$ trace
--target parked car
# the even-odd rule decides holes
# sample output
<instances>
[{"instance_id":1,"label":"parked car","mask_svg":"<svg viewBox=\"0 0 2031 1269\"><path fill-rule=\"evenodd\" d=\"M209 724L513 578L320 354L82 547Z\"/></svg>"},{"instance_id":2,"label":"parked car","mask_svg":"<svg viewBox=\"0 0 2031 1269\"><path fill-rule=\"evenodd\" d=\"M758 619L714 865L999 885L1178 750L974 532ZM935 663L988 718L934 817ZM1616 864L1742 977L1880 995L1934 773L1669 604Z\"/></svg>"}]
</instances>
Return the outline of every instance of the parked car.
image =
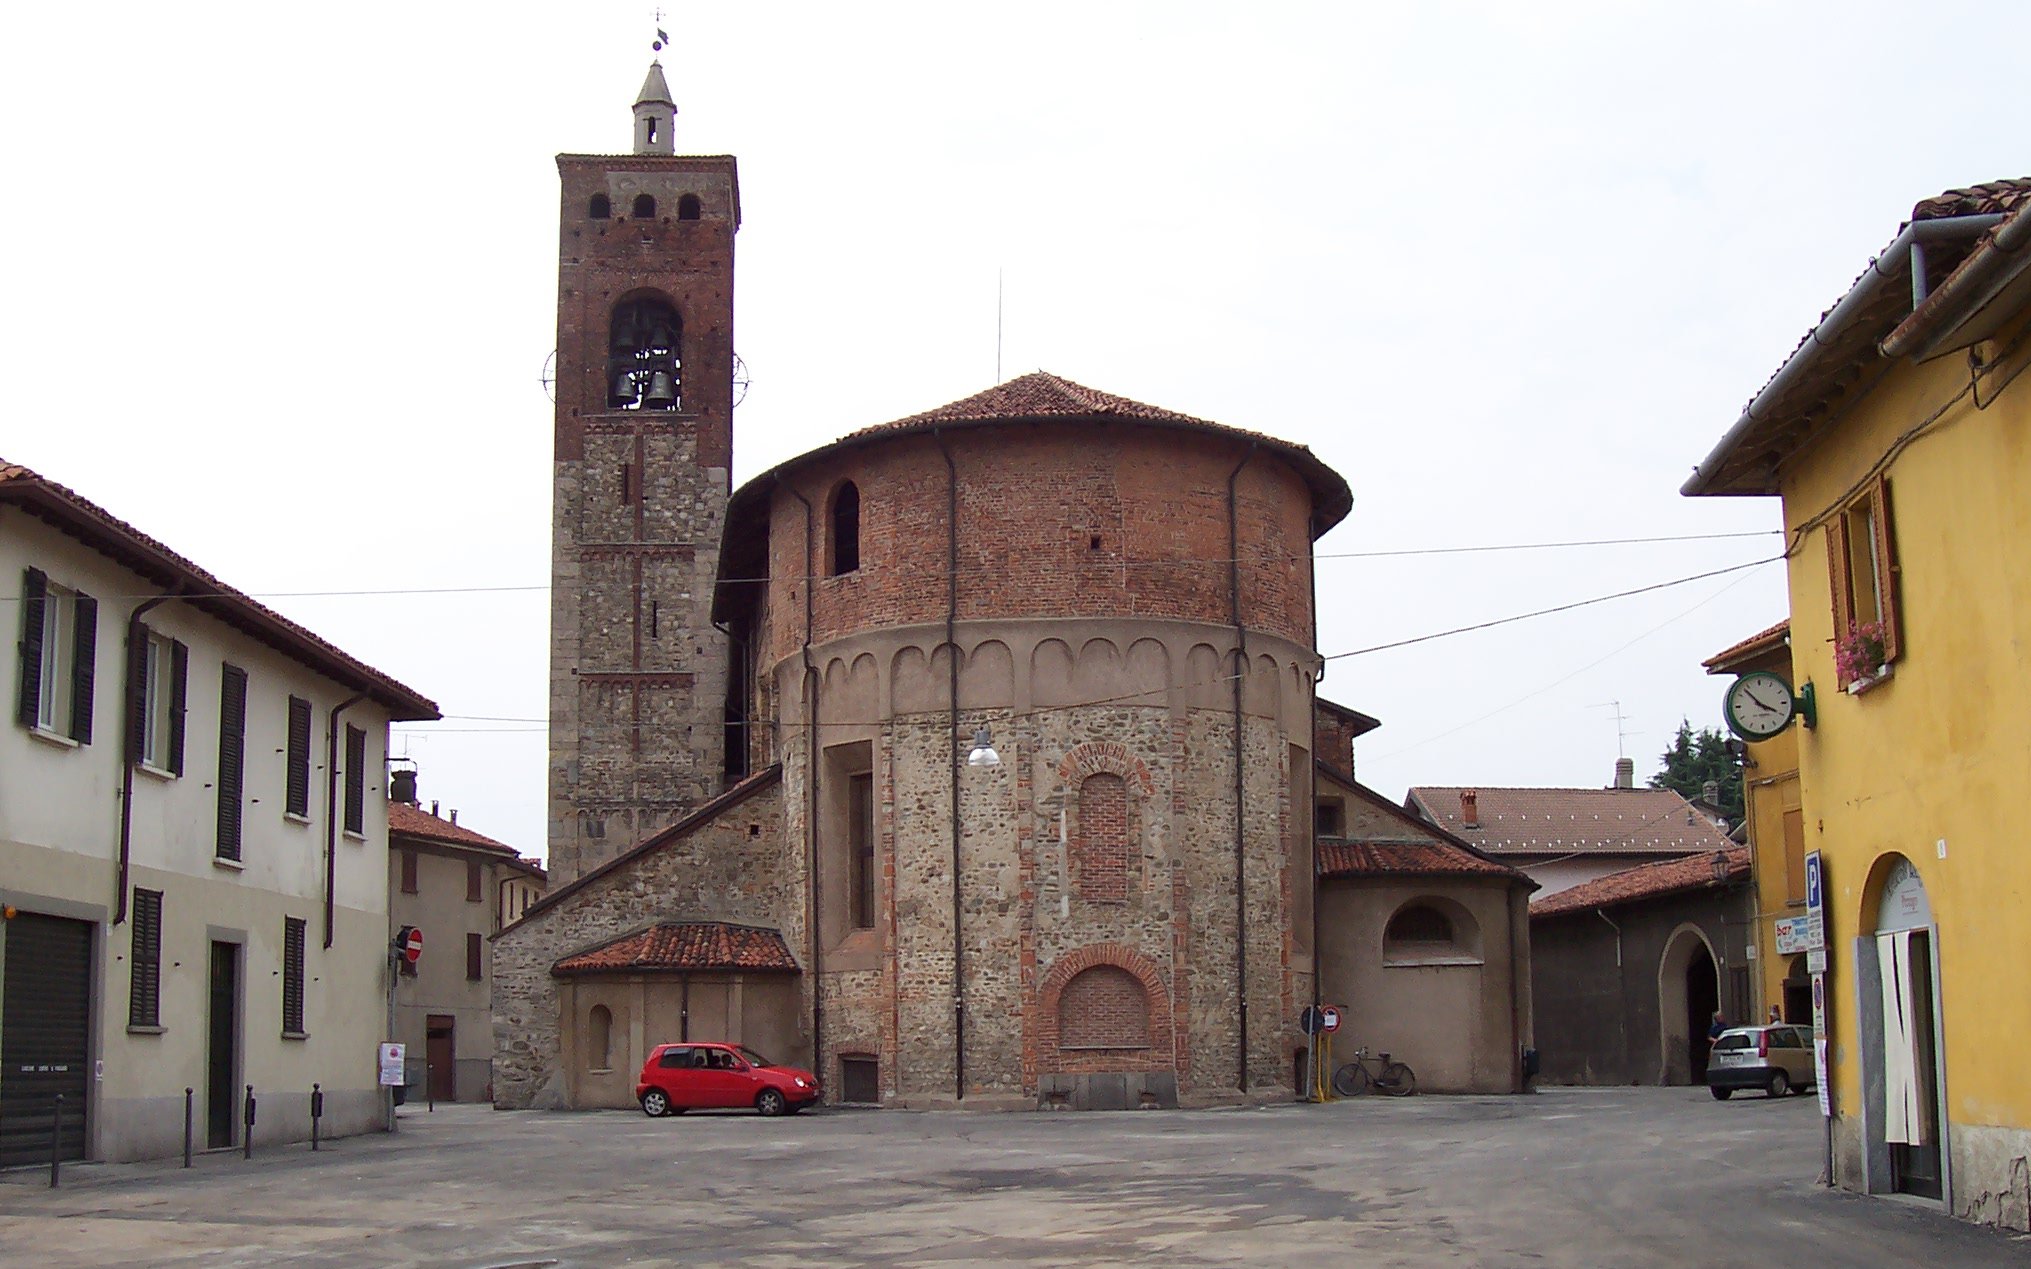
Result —
<instances>
[{"instance_id":1,"label":"parked car","mask_svg":"<svg viewBox=\"0 0 2031 1269\"><path fill-rule=\"evenodd\" d=\"M660 1044L648 1055L638 1079L636 1095L645 1113L653 1118L694 1109L754 1109L766 1117L796 1112L820 1099L820 1090L815 1074L801 1069L777 1065L749 1048L725 1043Z\"/></svg>"},{"instance_id":2,"label":"parked car","mask_svg":"<svg viewBox=\"0 0 2031 1269\"><path fill-rule=\"evenodd\" d=\"M1713 1098L1726 1100L1737 1089L1762 1089L1771 1098L1808 1090L1815 1085L1816 1077L1810 1030L1789 1025L1773 1024L1730 1028L1715 1039L1710 1052L1706 1080Z\"/></svg>"}]
</instances>

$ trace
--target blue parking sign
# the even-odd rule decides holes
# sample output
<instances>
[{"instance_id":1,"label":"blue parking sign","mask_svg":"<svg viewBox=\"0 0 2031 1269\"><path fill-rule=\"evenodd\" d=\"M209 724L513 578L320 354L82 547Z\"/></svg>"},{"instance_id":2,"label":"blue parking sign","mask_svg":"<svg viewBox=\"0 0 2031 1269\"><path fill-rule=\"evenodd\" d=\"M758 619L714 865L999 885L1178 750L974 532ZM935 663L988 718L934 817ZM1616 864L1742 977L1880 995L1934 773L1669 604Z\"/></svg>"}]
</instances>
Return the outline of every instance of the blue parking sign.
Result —
<instances>
[{"instance_id":1,"label":"blue parking sign","mask_svg":"<svg viewBox=\"0 0 2031 1269\"><path fill-rule=\"evenodd\" d=\"M1821 855L1817 850L1807 854L1805 859L1806 905L1809 913L1818 913L1823 911L1823 897Z\"/></svg>"}]
</instances>

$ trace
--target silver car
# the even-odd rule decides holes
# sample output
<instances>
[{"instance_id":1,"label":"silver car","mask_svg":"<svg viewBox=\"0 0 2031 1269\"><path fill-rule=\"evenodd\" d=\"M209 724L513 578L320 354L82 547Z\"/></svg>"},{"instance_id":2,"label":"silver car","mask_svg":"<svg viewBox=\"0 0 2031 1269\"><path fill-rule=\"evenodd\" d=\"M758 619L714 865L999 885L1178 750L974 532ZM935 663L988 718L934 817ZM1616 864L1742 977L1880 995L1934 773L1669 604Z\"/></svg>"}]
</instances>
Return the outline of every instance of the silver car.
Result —
<instances>
[{"instance_id":1,"label":"silver car","mask_svg":"<svg viewBox=\"0 0 2031 1269\"><path fill-rule=\"evenodd\" d=\"M1816 1076L1810 1029L1786 1024L1729 1028L1715 1039L1710 1052L1706 1080L1713 1098L1726 1099L1739 1089L1761 1089L1772 1098L1805 1091L1815 1086Z\"/></svg>"}]
</instances>

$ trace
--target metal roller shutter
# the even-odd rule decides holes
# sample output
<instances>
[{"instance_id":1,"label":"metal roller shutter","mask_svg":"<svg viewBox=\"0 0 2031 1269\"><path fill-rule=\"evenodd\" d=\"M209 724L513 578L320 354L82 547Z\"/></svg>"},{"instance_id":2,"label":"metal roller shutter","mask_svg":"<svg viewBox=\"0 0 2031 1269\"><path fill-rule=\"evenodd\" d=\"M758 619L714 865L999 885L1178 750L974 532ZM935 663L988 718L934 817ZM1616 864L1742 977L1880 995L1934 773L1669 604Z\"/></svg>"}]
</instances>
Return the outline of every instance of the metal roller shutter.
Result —
<instances>
[{"instance_id":1,"label":"metal roller shutter","mask_svg":"<svg viewBox=\"0 0 2031 1269\"><path fill-rule=\"evenodd\" d=\"M50 1136L55 1096L64 1096L58 1151L64 1159L83 1159L86 1140L86 1098L90 1068L89 1036L92 924L23 912L6 923L4 998L0 998L0 1166L43 1163L50 1159Z\"/></svg>"}]
</instances>

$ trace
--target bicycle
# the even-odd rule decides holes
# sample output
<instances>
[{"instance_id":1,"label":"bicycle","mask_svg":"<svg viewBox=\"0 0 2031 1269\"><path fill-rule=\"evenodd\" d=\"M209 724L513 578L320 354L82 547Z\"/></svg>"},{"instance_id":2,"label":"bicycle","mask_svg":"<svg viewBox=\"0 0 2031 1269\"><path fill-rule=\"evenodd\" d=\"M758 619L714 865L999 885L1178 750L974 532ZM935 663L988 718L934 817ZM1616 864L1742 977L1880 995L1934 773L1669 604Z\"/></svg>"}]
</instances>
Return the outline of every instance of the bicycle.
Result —
<instances>
[{"instance_id":1,"label":"bicycle","mask_svg":"<svg viewBox=\"0 0 2031 1269\"><path fill-rule=\"evenodd\" d=\"M1407 1064L1392 1060L1389 1053L1375 1054L1364 1046L1355 1050L1354 1060L1339 1067L1334 1073L1332 1082L1335 1093L1343 1097L1352 1097L1372 1092L1401 1097L1416 1092L1416 1076Z\"/></svg>"}]
</instances>

